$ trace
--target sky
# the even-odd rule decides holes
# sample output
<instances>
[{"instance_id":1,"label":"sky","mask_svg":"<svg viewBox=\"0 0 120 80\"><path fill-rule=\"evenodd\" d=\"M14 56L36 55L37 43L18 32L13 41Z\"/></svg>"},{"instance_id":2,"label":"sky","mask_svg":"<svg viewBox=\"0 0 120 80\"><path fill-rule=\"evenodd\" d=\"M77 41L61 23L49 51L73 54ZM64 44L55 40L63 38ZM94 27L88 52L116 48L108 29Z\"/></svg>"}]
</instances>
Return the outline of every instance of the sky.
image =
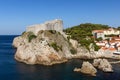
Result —
<instances>
[{"instance_id":1,"label":"sky","mask_svg":"<svg viewBox=\"0 0 120 80\"><path fill-rule=\"evenodd\" d=\"M103 24L108 25L112 27L116 27L120 26L120 0L0 0L0 35L20 35L21 33L25 31L26 27L34 24L38 24L43 23L46 21L57 19L62 19L64 23L64 28L66 28L78 25L82 23L90 23Z\"/></svg>"}]
</instances>

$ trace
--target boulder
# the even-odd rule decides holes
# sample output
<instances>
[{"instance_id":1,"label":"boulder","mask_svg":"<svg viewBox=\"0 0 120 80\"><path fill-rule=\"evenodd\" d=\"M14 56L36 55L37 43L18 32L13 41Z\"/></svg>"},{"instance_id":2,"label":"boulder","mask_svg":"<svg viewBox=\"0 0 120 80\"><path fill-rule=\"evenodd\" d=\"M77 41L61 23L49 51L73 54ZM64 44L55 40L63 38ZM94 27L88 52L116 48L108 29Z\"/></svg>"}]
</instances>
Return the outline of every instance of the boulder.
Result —
<instances>
[{"instance_id":1,"label":"boulder","mask_svg":"<svg viewBox=\"0 0 120 80\"><path fill-rule=\"evenodd\" d=\"M100 63L100 61L103 59L94 59L93 64L94 67L98 67Z\"/></svg>"},{"instance_id":2,"label":"boulder","mask_svg":"<svg viewBox=\"0 0 120 80\"><path fill-rule=\"evenodd\" d=\"M77 49L78 45L78 42L75 40L71 39L69 40L73 47L73 48Z\"/></svg>"},{"instance_id":3,"label":"boulder","mask_svg":"<svg viewBox=\"0 0 120 80\"><path fill-rule=\"evenodd\" d=\"M94 59L93 64L94 66L101 70L105 72L113 72L112 66L108 61L107 59Z\"/></svg>"},{"instance_id":4,"label":"boulder","mask_svg":"<svg viewBox=\"0 0 120 80\"><path fill-rule=\"evenodd\" d=\"M76 72L80 72L81 69L79 68L74 68L74 70L72 71Z\"/></svg>"},{"instance_id":5,"label":"boulder","mask_svg":"<svg viewBox=\"0 0 120 80\"><path fill-rule=\"evenodd\" d=\"M96 73L97 71L91 63L87 62L83 62L80 72L86 74L93 75L91 76L96 76Z\"/></svg>"}]
</instances>

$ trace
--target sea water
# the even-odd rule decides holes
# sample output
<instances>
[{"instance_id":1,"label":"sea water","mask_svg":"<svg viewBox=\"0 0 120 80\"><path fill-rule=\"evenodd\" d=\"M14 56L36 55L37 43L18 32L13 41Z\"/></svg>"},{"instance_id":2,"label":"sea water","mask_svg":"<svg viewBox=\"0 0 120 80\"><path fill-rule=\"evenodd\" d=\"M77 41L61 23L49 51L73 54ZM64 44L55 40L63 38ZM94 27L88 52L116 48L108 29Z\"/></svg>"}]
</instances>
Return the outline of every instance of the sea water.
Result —
<instances>
[{"instance_id":1,"label":"sea water","mask_svg":"<svg viewBox=\"0 0 120 80\"><path fill-rule=\"evenodd\" d=\"M16 51L17 50L12 47L12 43L15 36L16 38L16 35L1 35L0 38L0 80L120 80L120 64L116 64L112 65L114 70L114 72L112 73L105 73L99 70L98 69L97 75L98 76L94 77L80 73L75 72L72 70L76 67L81 67L81 65L83 61L84 60L77 59L73 59L68 61L68 62L51 66L35 65L28 65L24 63L21 63L15 60L14 57Z\"/></svg>"}]
</instances>

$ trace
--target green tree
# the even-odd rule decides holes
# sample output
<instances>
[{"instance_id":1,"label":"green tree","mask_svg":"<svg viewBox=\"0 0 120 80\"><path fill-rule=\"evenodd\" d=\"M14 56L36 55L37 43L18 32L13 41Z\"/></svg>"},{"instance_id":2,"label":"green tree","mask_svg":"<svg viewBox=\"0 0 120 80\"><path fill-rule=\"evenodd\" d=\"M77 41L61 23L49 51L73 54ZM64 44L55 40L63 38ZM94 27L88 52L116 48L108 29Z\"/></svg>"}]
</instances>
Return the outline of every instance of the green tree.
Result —
<instances>
[{"instance_id":1,"label":"green tree","mask_svg":"<svg viewBox=\"0 0 120 80\"><path fill-rule=\"evenodd\" d=\"M102 41L103 39L104 38L100 37L95 40L97 41Z\"/></svg>"},{"instance_id":2,"label":"green tree","mask_svg":"<svg viewBox=\"0 0 120 80\"><path fill-rule=\"evenodd\" d=\"M63 31L68 35L70 35L70 39L71 38L78 41L82 46L85 46L89 51L89 47L88 47L90 44L91 43L95 42L94 41L92 37L93 36L92 33L93 30L100 30L107 29L111 28L107 25L97 24L88 23L84 23L86 24L82 24L69 28L68 28ZM86 40L86 36L87 37L91 38L88 40ZM101 38L100 37L99 41L103 40Z\"/></svg>"}]
</instances>

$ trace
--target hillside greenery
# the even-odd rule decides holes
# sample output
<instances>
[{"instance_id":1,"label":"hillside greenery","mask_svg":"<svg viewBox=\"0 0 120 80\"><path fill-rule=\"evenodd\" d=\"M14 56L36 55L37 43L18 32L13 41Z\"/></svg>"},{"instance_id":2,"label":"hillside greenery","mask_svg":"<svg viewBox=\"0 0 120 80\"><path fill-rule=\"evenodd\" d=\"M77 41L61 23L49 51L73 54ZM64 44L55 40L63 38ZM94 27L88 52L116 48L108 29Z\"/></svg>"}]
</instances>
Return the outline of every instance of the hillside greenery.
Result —
<instances>
[{"instance_id":1,"label":"hillside greenery","mask_svg":"<svg viewBox=\"0 0 120 80\"><path fill-rule=\"evenodd\" d=\"M31 42L31 40L37 37L36 34L35 36L33 32L28 32L28 41Z\"/></svg>"},{"instance_id":2,"label":"hillside greenery","mask_svg":"<svg viewBox=\"0 0 120 80\"><path fill-rule=\"evenodd\" d=\"M93 34L92 36L92 31L95 30L109 29L110 27L108 25L96 24L88 23L84 23L86 24L80 24L80 25L65 29L64 32L68 35L70 35L66 38L70 39L70 38L79 41L77 42L81 44L81 46L85 46L89 51L89 47L90 43L94 43L94 38L92 38ZM98 49L99 49L97 45L95 44L94 44L96 52Z\"/></svg>"},{"instance_id":3,"label":"hillside greenery","mask_svg":"<svg viewBox=\"0 0 120 80\"><path fill-rule=\"evenodd\" d=\"M62 46L58 46L56 42L52 42L52 43L48 45L51 46L58 52L60 49L62 52Z\"/></svg>"}]
</instances>

